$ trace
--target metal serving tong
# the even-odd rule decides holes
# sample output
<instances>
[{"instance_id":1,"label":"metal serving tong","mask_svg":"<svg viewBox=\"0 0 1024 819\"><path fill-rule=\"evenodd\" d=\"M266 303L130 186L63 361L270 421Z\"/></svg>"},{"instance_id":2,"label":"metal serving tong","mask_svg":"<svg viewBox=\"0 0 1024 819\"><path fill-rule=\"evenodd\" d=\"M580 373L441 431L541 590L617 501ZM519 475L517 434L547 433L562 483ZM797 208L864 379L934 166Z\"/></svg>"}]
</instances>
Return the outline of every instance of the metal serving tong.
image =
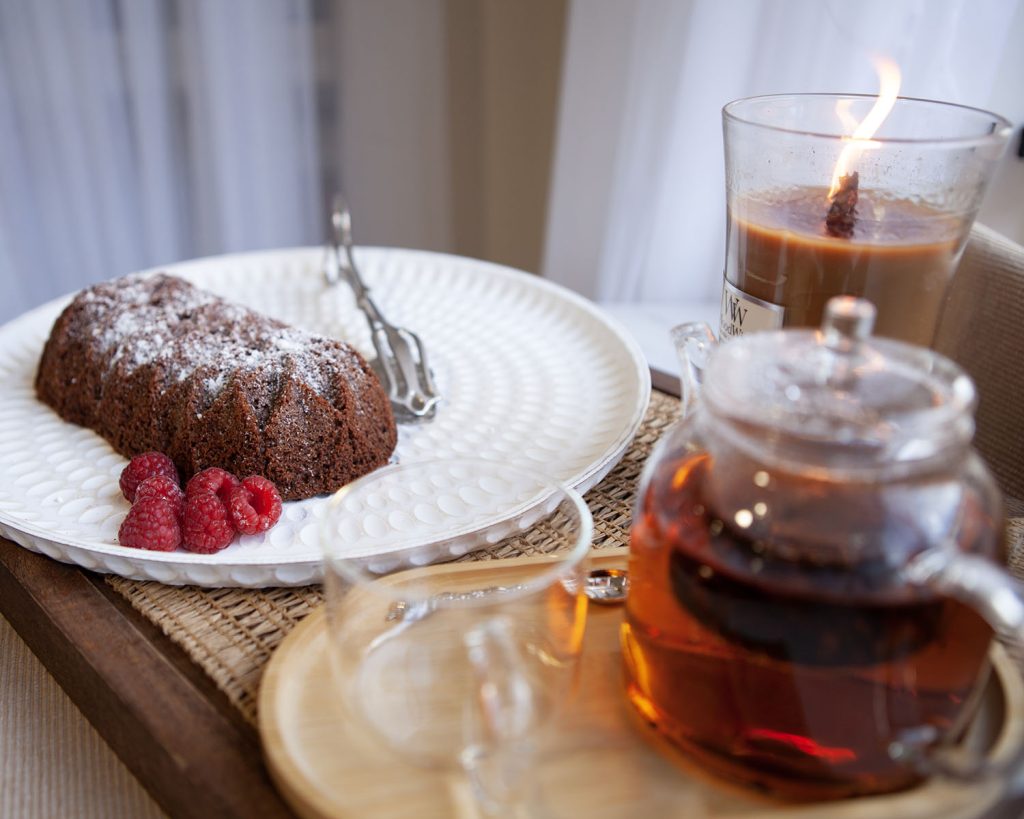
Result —
<instances>
[{"instance_id":1,"label":"metal serving tong","mask_svg":"<svg viewBox=\"0 0 1024 819\"><path fill-rule=\"evenodd\" d=\"M387 393L397 421L417 421L432 418L440 398L427 362L425 349L419 337L410 330L392 325L384 317L369 295L369 290L358 273L353 254L350 210L341 194L334 196L331 215L332 249L335 264L325 264L324 274L328 284L335 285L342 276L354 292L356 303L365 315L370 327L372 340L377 356L371 363Z\"/></svg>"}]
</instances>

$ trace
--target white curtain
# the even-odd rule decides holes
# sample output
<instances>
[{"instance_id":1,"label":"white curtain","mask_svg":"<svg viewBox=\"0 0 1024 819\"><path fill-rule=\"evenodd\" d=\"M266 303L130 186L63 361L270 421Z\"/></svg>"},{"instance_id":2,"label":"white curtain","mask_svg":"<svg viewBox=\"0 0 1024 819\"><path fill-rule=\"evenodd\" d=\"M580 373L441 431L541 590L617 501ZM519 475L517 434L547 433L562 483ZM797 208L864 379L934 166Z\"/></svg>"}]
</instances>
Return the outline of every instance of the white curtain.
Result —
<instances>
[{"instance_id":1,"label":"white curtain","mask_svg":"<svg viewBox=\"0 0 1024 819\"><path fill-rule=\"evenodd\" d=\"M1020 123L1024 116L1019 53L1024 42L1024 4L1018 0L875 0L848 4L837 0L645 0L628 4L613 0L571 0L559 123L543 271L549 277L604 302L701 302L719 299L724 261L725 207L720 108L729 100L757 94L787 92L878 92L871 56L879 53L896 59L904 72L903 95L947 100L992 109ZM1008 173L1017 174L1015 189L1002 194L1017 213L1024 174L1007 158Z\"/></svg>"},{"instance_id":2,"label":"white curtain","mask_svg":"<svg viewBox=\"0 0 1024 819\"><path fill-rule=\"evenodd\" d=\"M0 284L5 290L0 316L5 319L46 298L136 269L200 254L310 242L321 237L321 199L309 1L298 0L246 3L135 0L0 0Z\"/></svg>"},{"instance_id":3,"label":"white curtain","mask_svg":"<svg viewBox=\"0 0 1024 819\"><path fill-rule=\"evenodd\" d=\"M344 185L354 211L357 241L447 249L451 241L444 70L443 0L55 0L0 0L0 319L0 323L48 299L130 271L207 254L317 243L325 236L325 202L333 188Z\"/></svg>"}]
</instances>

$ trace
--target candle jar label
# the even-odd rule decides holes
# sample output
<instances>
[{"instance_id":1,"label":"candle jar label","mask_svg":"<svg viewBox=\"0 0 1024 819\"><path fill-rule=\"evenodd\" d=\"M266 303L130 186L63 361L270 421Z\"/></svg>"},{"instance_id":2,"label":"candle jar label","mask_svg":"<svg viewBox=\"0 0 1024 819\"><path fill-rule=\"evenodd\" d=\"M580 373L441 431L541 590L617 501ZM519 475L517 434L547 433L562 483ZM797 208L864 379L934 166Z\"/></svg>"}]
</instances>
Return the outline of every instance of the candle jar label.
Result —
<instances>
[{"instance_id":1,"label":"candle jar label","mask_svg":"<svg viewBox=\"0 0 1024 819\"><path fill-rule=\"evenodd\" d=\"M779 329L783 325L784 307L754 297L733 286L728 280L724 280L720 314L720 336L722 340L749 333Z\"/></svg>"}]
</instances>

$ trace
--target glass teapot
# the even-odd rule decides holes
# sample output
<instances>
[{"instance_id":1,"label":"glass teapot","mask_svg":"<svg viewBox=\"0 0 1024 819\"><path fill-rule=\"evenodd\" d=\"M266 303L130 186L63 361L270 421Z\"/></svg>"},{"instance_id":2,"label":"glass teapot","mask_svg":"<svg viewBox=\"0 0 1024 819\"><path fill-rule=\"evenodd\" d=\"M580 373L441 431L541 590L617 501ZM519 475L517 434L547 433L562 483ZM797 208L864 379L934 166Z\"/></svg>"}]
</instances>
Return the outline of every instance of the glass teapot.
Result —
<instances>
[{"instance_id":1,"label":"glass teapot","mask_svg":"<svg viewBox=\"0 0 1024 819\"><path fill-rule=\"evenodd\" d=\"M821 330L788 330L737 338L709 353L710 331L691 325L676 337L684 362L685 417L660 441L641 477L630 542L630 592L622 635L629 698L645 720L674 745L720 775L792 798L819 799L889 791L911 786L929 772L969 778L986 774L986 764L952 744L971 717L989 669L993 630L1021 642L1024 608L1018 585L997 566L1003 559L1003 524L1000 493L979 457L971 449L975 387L958 365L926 349L870 336L875 308L864 300L843 296L829 301Z\"/></svg>"}]
</instances>

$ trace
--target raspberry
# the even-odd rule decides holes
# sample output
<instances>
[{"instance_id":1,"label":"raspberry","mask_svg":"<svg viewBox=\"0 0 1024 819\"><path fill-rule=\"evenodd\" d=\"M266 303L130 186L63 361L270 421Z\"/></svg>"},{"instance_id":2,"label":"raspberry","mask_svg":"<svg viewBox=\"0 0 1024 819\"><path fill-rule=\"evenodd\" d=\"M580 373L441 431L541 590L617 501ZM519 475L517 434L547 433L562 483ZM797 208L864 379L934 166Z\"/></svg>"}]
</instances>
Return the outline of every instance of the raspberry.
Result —
<instances>
[{"instance_id":1,"label":"raspberry","mask_svg":"<svg viewBox=\"0 0 1024 819\"><path fill-rule=\"evenodd\" d=\"M267 530L279 520L282 510L282 503L275 485L267 479L260 476L252 476L245 479L240 486L233 488L230 493L227 506L236 529L243 534L256 534Z\"/></svg>"},{"instance_id":2,"label":"raspberry","mask_svg":"<svg viewBox=\"0 0 1024 819\"><path fill-rule=\"evenodd\" d=\"M180 524L183 514L185 494L177 483L162 475L156 475L141 482L136 489L134 503L137 503L144 498L153 497L162 499L171 504L179 518Z\"/></svg>"},{"instance_id":3,"label":"raspberry","mask_svg":"<svg viewBox=\"0 0 1024 819\"><path fill-rule=\"evenodd\" d=\"M158 475L163 475L178 484L178 475L175 465L167 455L157 452L149 452L134 456L121 473L119 484L124 497L130 502L134 501L138 485L147 478Z\"/></svg>"},{"instance_id":4,"label":"raspberry","mask_svg":"<svg viewBox=\"0 0 1024 819\"><path fill-rule=\"evenodd\" d=\"M145 497L138 500L132 507L119 528L118 539L122 546L167 552L175 550L182 543L182 534L177 513L172 504L158 497Z\"/></svg>"},{"instance_id":5,"label":"raspberry","mask_svg":"<svg viewBox=\"0 0 1024 819\"><path fill-rule=\"evenodd\" d=\"M222 503L227 504L230 491L241 484L236 476L226 470L216 467L212 467L203 470L195 475L188 481L185 491L187 497L205 492L209 492L218 496Z\"/></svg>"},{"instance_id":6,"label":"raspberry","mask_svg":"<svg viewBox=\"0 0 1024 819\"><path fill-rule=\"evenodd\" d=\"M217 495L209 491L186 493L184 512L184 523L182 529L184 546L188 551L204 554L211 554L225 548L233 539L235 532L227 508Z\"/></svg>"}]
</instances>

